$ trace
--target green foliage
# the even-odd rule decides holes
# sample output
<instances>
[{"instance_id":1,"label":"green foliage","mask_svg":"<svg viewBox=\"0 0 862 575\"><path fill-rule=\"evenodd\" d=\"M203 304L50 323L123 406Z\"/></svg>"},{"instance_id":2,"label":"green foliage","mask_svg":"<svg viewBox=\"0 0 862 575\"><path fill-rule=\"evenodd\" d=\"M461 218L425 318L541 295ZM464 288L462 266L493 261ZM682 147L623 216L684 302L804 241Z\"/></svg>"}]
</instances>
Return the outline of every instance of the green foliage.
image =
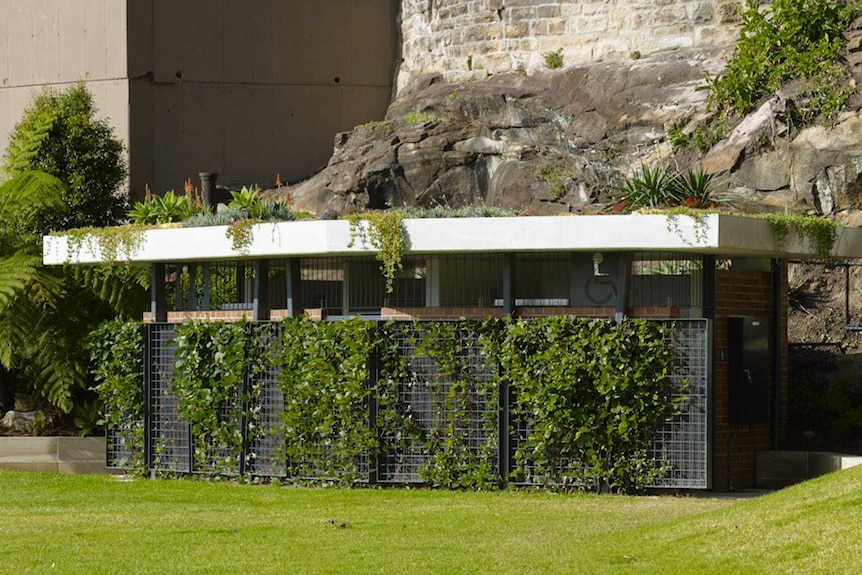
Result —
<instances>
[{"instance_id":1,"label":"green foliage","mask_svg":"<svg viewBox=\"0 0 862 575\"><path fill-rule=\"evenodd\" d=\"M78 253L83 247L91 251L99 251L103 259L108 262L113 262L122 259L129 260L132 256L142 245L145 237L146 226L137 223L127 225L96 228L92 227L76 228L57 233L54 235L67 237L68 256Z\"/></svg>"},{"instance_id":2,"label":"green foliage","mask_svg":"<svg viewBox=\"0 0 862 575\"><path fill-rule=\"evenodd\" d=\"M560 161L555 161L545 156L535 172L535 177L540 180L548 183L548 193L552 200L559 200L566 196L573 181L578 175L576 171L572 168L562 165Z\"/></svg>"},{"instance_id":3,"label":"green foliage","mask_svg":"<svg viewBox=\"0 0 862 575\"><path fill-rule=\"evenodd\" d=\"M245 213L250 218L262 218L266 209L266 202L261 195L256 187L249 188L244 186L240 191L231 191L230 193L232 198L228 205L228 208L238 210Z\"/></svg>"},{"instance_id":4,"label":"green foliage","mask_svg":"<svg viewBox=\"0 0 862 575\"><path fill-rule=\"evenodd\" d=\"M798 110L803 119L810 119L818 115L829 116L840 110L853 90L847 84L847 74L841 63L841 52L846 42L843 32L856 13L855 5L829 0L776 0L763 11L756 2L749 2L742 14L742 27L732 56L721 76L707 78L710 93L708 105L723 115L732 113L743 114L756 107L761 100L776 93L786 82L799 79L802 83L798 96L809 101Z\"/></svg>"},{"instance_id":5,"label":"green foliage","mask_svg":"<svg viewBox=\"0 0 862 575\"><path fill-rule=\"evenodd\" d=\"M197 466L232 473L239 462L242 450L241 418L242 414L242 384L246 368L246 352L245 323L232 323L188 321L176 327L176 360L173 373L172 387L178 398L178 411L181 417L192 426L195 462Z\"/></svg>"},{"instance_id":6,"label":"green foliage","mask_svg":"<svg viewBox=\"0 0 862 575\"><path fill-rule=\"evenodd\" d=\"M103 226L121 222L127 208L128 198L118 191L127 176L122 143L114 137L107 121L94 119L96 111L91 95L80 82L62 93L47 89L38 95L10 136L9 144L3 159L3 170L9 178L29 171L38 170L55 176L66 184L62 199L69 209L61 218L41 221L45 229L67 229L86 226Z\"/></svg>"},{"instance_id":7,"label":"green foliage","mask_svg":"<svg viewBox=\"0 0 862 575\"><path fill-rule=\"evenodd\" d=\"M429 430L419 433L423 452L431 458L418 471L420 477L434 487L486 489L496 486L497 478L495 466L498 437L497 411L499 383L496 377L483 377L483 371L469 363L469 348L482 335L496 330L497 326L495 319L484 322L463 321L455 322L430 322L412 325L390 326L386 335L393 336L392 329L409 330L416 342L416 356L429 362L432 368L426 368L426 372L435 374L423 382L428 391L434 415ZM485 438L477 450L471 443L476 441L477 435ZM479 409L479 403L492 407L487 410ZM384 372L392 376L388 365L384 365ZM417 374L407 373L413 379L419 378ZM495 372L496 363L489 368Z\"/></svg>"},{"instance_id":8,"label":"green foliage","mask_svg":"<svg viewBox=\"0 0 862 575\"><path fill-rule=\"evenodd\" d=\"M654 168L642 166L640 171L626 179L613 207L614 211L624 211L647 210L678 206L696 209L705 209L717 207L724 201L714 193L715 179L714 174L706 174L701 167L682 172L659 165Z\"/></svg>"},{"instance_id":9,"label":"green foliage","mask_svg":"<svg viewBox=\"0 0 862 575\"><path fill-rule=\"evenodd\" d=\"M431 208L415 206L401 209L399 207L398 211L404 214L405 218L427 219L442 218L479 218L502 217L514 217L519 215L519 213L507 209L490 206L478 205L472 205L454 209L438 205Z\"/></svg>"},{"instance_id":10,"label":"green foliage","mask_svg":"<svg viewBox=\"0 0 862 575\"><path fill-rule=\"evenodd\" d=\"M514 480L578 487L605 486L618 491L637 490L667 471L652 451L655 428L676 413L668 376L672 355L660 324L639 320L623 324L556 317L525 321L391 322L375 330L364 321L316 322L304 318L284 320L279 340L272 324L231 324L188 321L177 327L172 389L179 399L179 415L193 426L196 470L234 473L243 449L241 418L246 417L251 437L281 436L289 478L325 478L348 484L362 477L364 465L380 453L384 436L386 453L415 452L429 459L418 474L432 486L451 488L491 488L501 480L497 469L499 388L508 382L514 399L510 412L513 429L527 430L514 453ZM108 426L137 434L143 407L141 376L142 338L139 323L112 322L101 327L90 343ZM261 391L257 374L274 365L280 367L278 381L285 402L280 427L261 428L256 399ZM414 388L427 397L430 416L418 420L402 401L401 390ZM376 422L369 419L371 401L376 402ZM378 379L370 378L371 360L377 365ZM404 352L404 341L415 350L415 356Z\"/></svg>"},{"instance_id":11,"label":"green foliage","mask_svg":"<svg viewBox=\"0 0 862 575\"><path fill-rule=\"evenodd\" d=\"M41 172L22 172L0 186L0 364L3 372L2 383L6 395L29 392L67 413L71 410L73 393L87 387L86 353L80 346L80 334L89 332L88 321L99 312L91 297L58 268L50 269L42 266L41 240L42 222L65 213L63 194L66 186L56 178Z\"/></svg>"},{"instance_id":12,"label":"green foliage","mask_svg":"<svg viewBox=\"0 0 862 575\"><path fill-rule=\"evenodd\" d=\"M404 122L409 125L425 124L425 123L437 121L439 117L432 111L423 111L419 112L409 112L404 117Z\"/></svg>"},{"instance_id":13,"label":"green foliage","mask_svg":"<svg viewBox=\"0 0 862 575\"><path fill-rule=\"evenodd\" d=\"M200 204L200 200L189 194L183 195L178 195L171 189L162 196L150 196L142 202L137 202L127 215L135 224L164 224L181 222L203 211L208 211Z\"/></svg>"},{"instance_id":14,"label":"green foliage","mask_svg":"<svg viewBox=\"0 0 862 575\"><path fill-rule=\"evenodd\" d=\"M792 229L815 244L821 259L829 259L832 248L837 237L838 225L834 222L821 217L771 213L755 214L755 217L765 219L770 222L774 234L778 243L782 244L786 239Z\"/></svg>"},{"instance_id":15,"label":"green foliage","mask_svg":"<svg viewBox=\"0 0 862 575\"><path fill-rule=\"evenodd\" d=\"M405 232L403 225L404 214L395 210L387 210L358 213L349 215L351 239L349 246L354 246L357 239L363 244L367 243L376 250L376 258L381 264L381 270L386 280L386 294L393 292L396 274L404 268L402 260L406 243ZM368 222L367 227L363 226L362 221Z\"/></svg>"},{"instance_id":16,"label":"green foliage","mask_svg":"<svg viewBox=\"0 0 862 575\"><path fill-rule=\"evenodd\" d=\"M103 407L102 425L115 431L112 437L123 437L126 444L114 448L133 454L133 460L118 462L120 467L143 468L144 442L144 400L143 396L144 380L144 346L143 327L140 322L115 319L103 323L88 336L87 342L96 383L94 388Z\"/></svg>"},{"instance_id":17,"label":"green foliage","mask_svg":"<svg viewBox=\"0 0 862 575\"><path fill-rule=\"evenodd\" d=\"M373 392L368 385L368 361L375 344L365 322L357 319L340 322L314 322L306 318L284 320L283 327L280 384L284 396L283 429L289 474L294 477L327 477L347 484L358 478L360 456L376 454L378 448L376 435L368 423L368 402Z\"/></svg>"},{"instance_id":18,"label":"green foliage","mask_svg":"<svg viewBox=\"0 0 862 575\"><path fill-rule=\"evenodd\" d=\"M519 446L514 455L514 479L602 487L624 491L641 489L665 473L667 467L653 460L652 444L656 427L674 416L677 410L670 396L669 370L673 354L658 323L632 319L619 326L605 321L551 317L527 322L520 320L508 323L498 351L500 367L510 381L515 404L512 419L522 419L529 429L526 445Z\"/></svg>"},{"instance_id":19,"label":"green foliage","mask_svg":"<svg viewBox=\"0 0 862 575\"><path fill-rule=\"evenodd\" d=\"M548 69L557 69L562 68L564 64L563 49L559 48L557 50L543 54L545 64Z\"/></svg>"}]
</instances>

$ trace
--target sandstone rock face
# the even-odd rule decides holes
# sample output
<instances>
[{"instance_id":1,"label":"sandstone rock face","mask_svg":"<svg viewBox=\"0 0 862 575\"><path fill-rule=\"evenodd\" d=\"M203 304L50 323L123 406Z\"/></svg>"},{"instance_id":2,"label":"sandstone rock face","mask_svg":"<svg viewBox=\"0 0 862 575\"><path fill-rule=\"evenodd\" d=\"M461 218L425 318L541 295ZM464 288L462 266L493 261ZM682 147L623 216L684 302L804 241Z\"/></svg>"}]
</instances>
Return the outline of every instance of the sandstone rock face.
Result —
<instances>
[{"instance_id":1,"label":"sandstone rock face","mask_svg":"<svg viewBox=\"0 0 862 575\"><path fill-rule=\"evenodd\" d=\"M704 105L704 92L695 89L702 84L706 58L697 51L667 54L660 59L645 59L625 65L601 64L533 75L515 73L501 74L480 82L449 84L432 77L423 78L414 90L407 90L390 106L386 121L363 126L336 136L333 156L325 170L290 190L295 206L321 213L329 207L339 211L349 207L423 206L480 204L539 213L556 213L569 209L587 210L595 203L609 200L627 172L661 154L658 144L665 140L667 127L685 122Z\"/></svg>"},{"instance_id":2,"label":"sandstone rock face","mask_svg":"<svg viewBox=\"0 0 862 575\"><path fill-rule=\"evenodd\" d=\"M717 192L739 210L808 213L855 222L862 198L862 119L857 103L831 126L815 126L799 131L789 119L794 97L779 93L734 126L728 137L703 155L675 149L670 134L681 129L689 135L707 116L704 75L721 69L720 52L678 49L634 61L592 64L530 74L514 72L497 74L480 81L449 83L441 75L427 74L403 90L389 108L386 119L336 136L333 155L324 171L288 190L296 207L317 212L386 207L482 205L543 214L598 210L613 202L624 180L642 166L659 164L682 169L698 165L719 176ZM850 69L862 82L862 61Z\"/></svg>"}]
</instances>

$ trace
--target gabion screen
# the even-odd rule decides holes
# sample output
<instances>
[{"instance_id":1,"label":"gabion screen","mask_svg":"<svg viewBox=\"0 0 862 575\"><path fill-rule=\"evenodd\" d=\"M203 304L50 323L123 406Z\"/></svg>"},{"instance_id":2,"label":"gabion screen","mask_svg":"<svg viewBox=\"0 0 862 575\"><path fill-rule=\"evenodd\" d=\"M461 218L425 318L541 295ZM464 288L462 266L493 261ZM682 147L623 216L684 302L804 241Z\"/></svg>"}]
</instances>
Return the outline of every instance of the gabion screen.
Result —
<instances>
[{"instance_id":1,"label":"gabion screen","mask_svg":"<svg viewBox=\"0 0 862 575\"><path fill-rule=\"evenodd\" d=\"M171 389L175 350L173 324L149 324L147 336L149 355L147 368L149 372L148 387L150 422L149 432L150 438L151 468L156 470L189 473L193 471L190 453L191 441L191 433L190 426L180 419L177 409L178 400Z\"/></svg>"},{"instance_id":2,"label":"gabion screen","mask_svg":"<svg viewBox=\"0 0 862 575\"><path fill-rule=\"evenodd\" d=\"M433 352L420 350L423 344L432 347L437 334L423 332L424 323L415 325L403 324L389 336L397 338L397 347L390 341L389 349L396 349L404 359L405 370L400 374L387 373L385 368L378 371L379 404L389 407L378 410L377 419L381 437L381 454L378 458L377 482L404 483L422 483L432 471L436 457L457 458L462 461L488 463L489 475L496 477L498 472L497 450L498 406L494 374L486 367L477 341L456 331L458 353L449 360L455 365L448 365L432 357Z\"/></svg>"},{"instance_id":3,"label":"gabion screen","mask_svg":"<svg viewBox=\"0 0 862 575\"><path fill-rule=\"evenodd\" d=\"M368 385L376 383L378 392L369 408L369 419L376 427L381 447L376 457L360 456L359 478L385 483L425 483L434 470L435 457L456 458L486 464L490 476L500 480L501 468L521 441L525 441L530 428L522 421L508 421L509 412L501 409L495 367L487 366L476 338L455 330L458 351L447 366L428 351L435 337L429 322L414 325L406 323L380 328L387 341L386 352L400 359L394 363L379 362ZM680 406L683 413L657 431L655 442L656 460L669 462L671 469L654 487L708 489L708 408L709 326L708 320L675 320L667 337L675 358L671 376L678 396L684 399ZM174 328L171 324L149 324L147 333L148 353L146 381L148 425L145 431L151 470L184 473L201 472L237 473L243 469L194 463L194 438L189 425L180 419L171 385L175 357ZM247 425L247 440L241 462L246 463L245 471L257 476L284 477L287 469L281 416L285 404L279 384L280 365L277 359L281 338L280 325L260 323L249 327L259 333L261 352L258 368L246 379L251 399L248 421L241 421L226 411L224 421L232 425ZM109 459L117 467L131 467L135 453L126 447L132 444L116 430L109 433ZM528 475L515 480L523 484L555 482L560 479ZM557 476L564 477L578 462L559 460ZM500 441L501 420L508 423L509 434ZM235 403L225 408L230 411L240 407Z\"/></svg>"},{"instance_id":4,"label":"gabion screen","mask_svg":"<svg viewBox=\"0 0 862 575\"><path fill-rule=\"evenodd\" d=\"M671 323L674 328L668 332L668 339L674 350L674 364L671 376L676 390L675 397L685 399L680 405L681 414L657 431L655 447L657 461L665 457L671 466L670 472L655 483L654 487L683 488L708 488L708 418L709 326L707 319L695 320L678 320Z\"/></svg>"}]
</instances>

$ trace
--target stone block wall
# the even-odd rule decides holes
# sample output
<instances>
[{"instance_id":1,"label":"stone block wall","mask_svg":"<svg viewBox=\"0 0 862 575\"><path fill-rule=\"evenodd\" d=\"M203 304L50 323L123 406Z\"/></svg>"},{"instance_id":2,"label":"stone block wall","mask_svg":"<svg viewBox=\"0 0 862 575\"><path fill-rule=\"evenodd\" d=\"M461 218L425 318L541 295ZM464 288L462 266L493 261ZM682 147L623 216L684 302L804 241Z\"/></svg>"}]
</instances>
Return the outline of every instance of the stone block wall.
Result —
<instances>
[{"instance_id":1,"label":"stone block wall","mask_svg":"<svg viewBox=\"0 0 862 575\"><path fill-rule=\"evenodd\" d=\"M619 0L611 1L563 0L403 0L401 17L402 35L402 61L397 80L398 90L403 89L423 73L439 73L451 81L483 77L489 74L518 70L529 72L545 68L545 54L561 49L564 65L611 60L631 59L669 49L722 47L731 45L739 33L737 25L743 5L742 0Z\"/></svg>"}]
</instances>

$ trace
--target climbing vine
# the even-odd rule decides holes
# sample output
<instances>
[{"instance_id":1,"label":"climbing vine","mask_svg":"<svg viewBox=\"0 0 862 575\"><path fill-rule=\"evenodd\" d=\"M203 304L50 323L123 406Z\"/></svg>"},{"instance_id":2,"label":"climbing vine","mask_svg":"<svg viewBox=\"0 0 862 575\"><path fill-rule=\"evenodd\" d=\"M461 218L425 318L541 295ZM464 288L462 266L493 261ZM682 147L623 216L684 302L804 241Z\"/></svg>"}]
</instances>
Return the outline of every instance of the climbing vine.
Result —
<instances>
[{"instance_id":1,"label":"climbing vine","mask_svg":"<svg viewBox=\"0 0 862 575\"><path fill-rule=\"evenodd\" d=\"M574 320L562 317L550 317L527 321L520 320L508 322L496 353L503 373L509 380L514 400L511 417L513 424L527 431L525 439L515 446L512 479L517 482L569 484L622 491L637 490L649 484L667 471L665 463L655 460L652 447L656 427L673 416L677 410L670 394L669 371L673 353L666 344L659 324L642 320L630 320L620 325L600 320Z\"/></svg>"},{"instance_id":2,"label":"climbing vine","mask_svg":"<svg viewBox=\"0 0 862 575\"><path fill-rule=\"evenodd\" d=\"M357 240L363 243L368 243L377 250L376 258L381 264L381 270L386 280L386 294L393 291L396 274L403 269L402 259L406 246L406 235L403 226L404 214L394 210L386 210L351 214L348 218L351 236L349 247L353 246ZM363 220L368 223L367 227L362 225Z\"/></svg>"},{"instance_id":3,"label":"climbing vine","mask_svg":"<svg viewBox=\"0 0 862 575\"><path fill-rule=\"evenodd\" d=\"M769 213L765 214L758 214L757 216L770 222L774 236L779 244L783 244L792 229L815 244L817 248L819 256L824 259L828 259L837 237L837 231L838 227L836 223L821 217Z\"/></svg>"},{"instance_id":4,"label":"climbing vine","mask_svg":"<svg viewBox=\"0 0 862 575\"><path fill-rule=\"evenodd\" d=\"M662 323L631 319L620 325L607 321L549 317L536 319L370 324L357 319L327 323L291 318L280 324L212 323L189 321L176 327L172 390L177 395L179 416L192 425L195 470L234 475L244 453L253 461L252 446L257 438L278 443L287 477L324 479L347 484L372 478L376 464L404 470L404 481L418 476L429 485L448 488L489 488L509 480L518 483L628 491L641 489L666 473L668 466L654 451L655 429L678 413L669 378L673 355ZM139 324L116 322L102 327L91 346L108 425L135 431L135 445L142 446L142 336ZM283 402L279 425L261 426L261 374L275 371ZM500 469L500 393L504 386L509 390L508 411L512 461L509 469Z\"/></svg>"},{"instance_id":5,"label":"climbing vine","mask_svg":"<svg viewBox=\"0 0 862 575\"><path fill-rule=\"evenodd\" d=\"M144 338L140 322L117 319L102 323L87 339L96 384L94 388L103 407L102 424L111 431L109 437L116 444L109 446L114 453L128 454L129 460L120 460L113 462L116 467L142 469L144 465L144 409L143 386L144 373L143 358Z\"/></svg>"},{"instance_id":6,"label":"climbing vine","mask_svg":"<svg viewBox=\"0 0 862 575\"><path fill-rule=\"evenodd\" d=\"M481 331L479 322L461 321L457 322L429 322L417 327L416 358L426 358L433 366L425 383L429 393L433 410L433 423L424 435L423 448L429 459L419 468L419 476L432 485L449 488L488 488L496 484L496 465L498 438L497 420L498 382L495 366L486 366L476 339Z\"/></svg>"},{"instance_id":7,"label":"climbing vine","mask_svg":"<svg viewBox=\"0 0 862 575\"><path fill-rule=\"evenodd\" d=\"M363 475L363 459L377 452L376 434L368 424L368 404L372 391L368 384L368 362L374 343L366 323L356 319L339 322L317 322L303 318L285 320L283 326L280 385L284 398L284 409L282 416L286 460L289 476L301 478L327 478L349 484Z\"/></svg>"},{"instance_id":8,"label":"climbing vine","mask_svg":"<svg viewBox=\"0 0 862 575\"><path fill-rule=\"evenodd\" d=\"M55 236L67 238L67 258L71 259L83 249L87 249L94 252L98 250L103 261L109 262L121 259L129 260L136 251L143 245L147 226L138 224L128 224L123 226L101 227L89 227L72 229L54 234Z\"/></svg>"},{"instance_id":9,"label":"climbing vine","mask_svg":"<svg viewBox=\"0 0 862 575\"><path fill-rule=\"evenodd\" d=\"M218 472L234 474L242 452L242 403L242 384L246 368L245 323L204 322L188 320L175 328L176 359L173 370L172 388L178 399L179 416L193 427L195 466L200 469L213 469Z\"/></svg>"}]
</instances>

